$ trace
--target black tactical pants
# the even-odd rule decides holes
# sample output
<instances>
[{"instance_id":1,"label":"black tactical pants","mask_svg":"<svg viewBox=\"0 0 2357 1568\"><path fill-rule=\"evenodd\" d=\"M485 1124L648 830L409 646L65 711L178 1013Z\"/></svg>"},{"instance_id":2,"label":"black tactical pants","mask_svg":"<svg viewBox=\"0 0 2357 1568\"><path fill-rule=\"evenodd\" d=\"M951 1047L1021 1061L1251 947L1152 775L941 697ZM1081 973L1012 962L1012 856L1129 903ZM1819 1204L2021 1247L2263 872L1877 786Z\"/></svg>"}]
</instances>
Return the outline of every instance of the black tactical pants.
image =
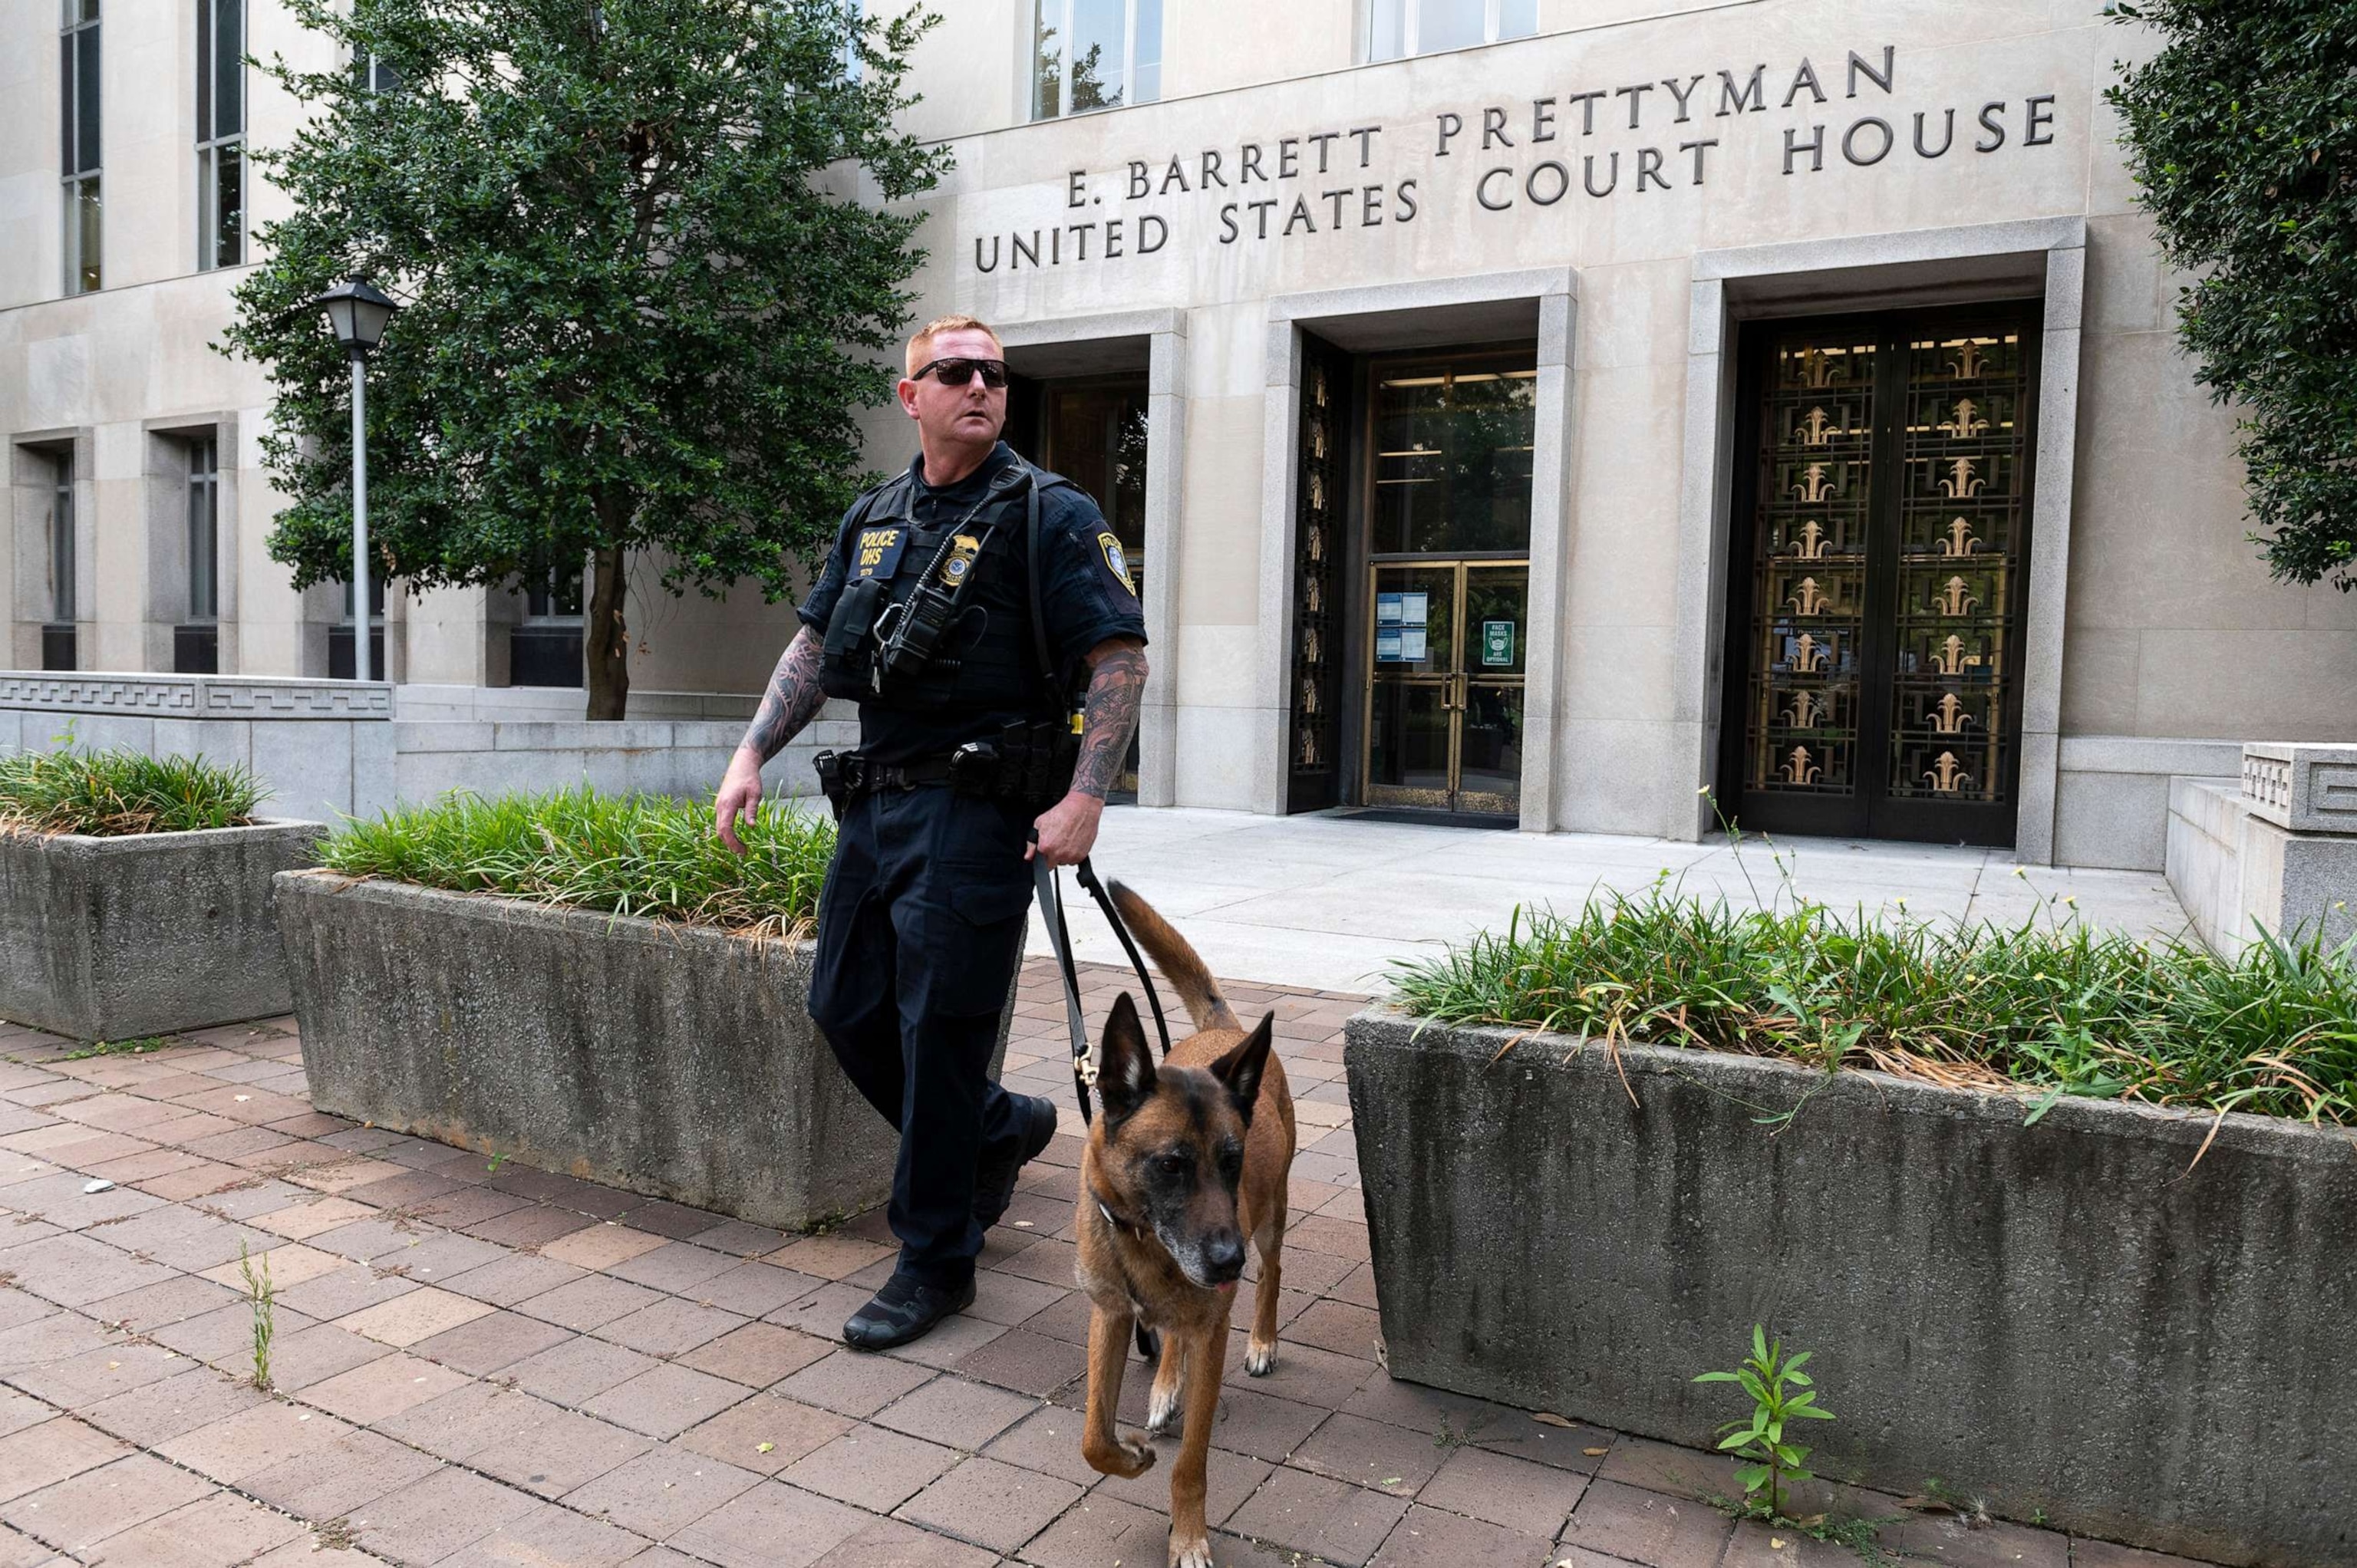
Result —
<instances>
[{"instance_id":1,"label":"black tactical pants","mask_svg":"<svg viewBox=\"0 0 2357 1568\"><path fill-rule=\"evenodd\" d=\"M862 795L845 810L821 906L810 1010L854 1086L901 1134L888 1220L901 1245L900 1271L926 1283L956 1289L971 1277L984 1235L971 1216L976 1164L984 1154L1013 1155L1028 1131L1028 1107L987 1077L1001 1014L1021 951L1032 881L1024 853L1033 813L1019 805L961 796L944 786Z\"/></svg>"}]
</instances>

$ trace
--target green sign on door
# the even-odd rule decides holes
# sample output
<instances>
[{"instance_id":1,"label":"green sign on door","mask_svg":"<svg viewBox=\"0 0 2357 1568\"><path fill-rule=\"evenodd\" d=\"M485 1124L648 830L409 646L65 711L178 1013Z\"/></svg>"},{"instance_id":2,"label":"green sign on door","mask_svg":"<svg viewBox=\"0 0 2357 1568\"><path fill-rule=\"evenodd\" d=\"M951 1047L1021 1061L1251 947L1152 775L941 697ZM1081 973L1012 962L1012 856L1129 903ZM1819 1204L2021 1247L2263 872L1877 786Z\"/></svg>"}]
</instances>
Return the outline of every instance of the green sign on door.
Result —
<instances>
[{"instance_id":1,"label":"green sign on door","mask_svg":"<svg viewBox=\"0 0 2357 1568\"><path fill-rule=\"evenodd\" d=\"M1503 667L1512 665L1515 656L1515 623L1510 620L1485 620L1482 624L1482 664L1486 667Z\"/></svg>"}]
</instances>

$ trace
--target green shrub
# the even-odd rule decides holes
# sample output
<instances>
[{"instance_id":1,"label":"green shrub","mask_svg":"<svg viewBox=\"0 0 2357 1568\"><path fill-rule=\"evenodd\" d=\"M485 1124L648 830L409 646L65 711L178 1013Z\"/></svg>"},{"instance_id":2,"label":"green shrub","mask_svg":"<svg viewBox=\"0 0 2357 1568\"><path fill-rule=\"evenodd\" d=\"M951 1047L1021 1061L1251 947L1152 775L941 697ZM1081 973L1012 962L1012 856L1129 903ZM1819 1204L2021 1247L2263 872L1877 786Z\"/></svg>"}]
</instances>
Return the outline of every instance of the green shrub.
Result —
<instances>
[{"instance_id":1,"label":"green shrub","mask_svg":"<svg viewBox=\"0 0 2357 1568\"><path fill-rule=\"evenodd\" d=\"M265 791L244 766L218 766L199 757L153 757L127 750L85 751L69 747L0 755L0 830L108 836L219 829L250 824Z\"/></svg>"},{"instance_id":2,"label":"green shrub","mask_svg":"<svg viewBox=\"0 0 2357 1568\"><path fill-rule=\"evenodd\" d=\"M1741 911L1684 898L1660 884L1642 895L1604 894L1572 916L1518 910L1504 935L1485 932L1432 960L1400 962L1392 980L1396 1002L1407 1011L1453 1023L1523 1026L1594 1037L1794 1058L1819 1066L1872 1068L1953 1085L2047 1090L2033 1116L2061 1094L2251 1112L2357 1125L2357 946L2264 940L2230 962L2181 940L2152 945L2077 925L1888 925L1810 904L1784 912Z\"/></svg>"},{"instance_id":3,"label":"green shrub","mask_svg":"<svg viewBox=\"0 0 2357 1568\"><path fill-rule=\"evenodd\" d=\"M538 902L716 927L748 935L795 937L812 922L835 835L831 820L806 806L770 800L742 834L748 852L740 858L717 842L709 806L656 796L607 797L587 788L490 799L459 792L432 805L393 810L370 822L353 822L326 841L319 858L323 866L352 875L385 877L447 890L490 892Z\"/></svg>"}]
</instances>

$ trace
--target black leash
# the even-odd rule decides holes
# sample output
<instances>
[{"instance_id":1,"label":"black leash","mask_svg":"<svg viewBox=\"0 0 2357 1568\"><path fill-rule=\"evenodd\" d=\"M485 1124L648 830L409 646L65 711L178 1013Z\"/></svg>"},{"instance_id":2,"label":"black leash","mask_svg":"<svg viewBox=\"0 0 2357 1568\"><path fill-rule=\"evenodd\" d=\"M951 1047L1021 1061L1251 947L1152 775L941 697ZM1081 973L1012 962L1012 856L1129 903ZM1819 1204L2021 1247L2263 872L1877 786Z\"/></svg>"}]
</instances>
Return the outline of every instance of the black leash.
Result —
<instances>
[{"instance_id":1,"label":"black leash","mask_svg":"<svg viewBox=\"0 0 2357 1568\"><path fill-rule=\"evenodd\" d=\"M1037 853L1033 857L1035 895L1063 982L1076 1093L1084 1126L1093 1120L1090 1090L1098 1074L1086 1035L1069 929L1065 920L1057 870ZM1157 992L1136 946L1111 897L1095 875L1090 860L1084 857L1075 868L1078 880L1096 901L1142 983L1159 1036L1162 1055L1167 1059L1171 1048L1170 1036Z\"/></svg>"}]
</instances>

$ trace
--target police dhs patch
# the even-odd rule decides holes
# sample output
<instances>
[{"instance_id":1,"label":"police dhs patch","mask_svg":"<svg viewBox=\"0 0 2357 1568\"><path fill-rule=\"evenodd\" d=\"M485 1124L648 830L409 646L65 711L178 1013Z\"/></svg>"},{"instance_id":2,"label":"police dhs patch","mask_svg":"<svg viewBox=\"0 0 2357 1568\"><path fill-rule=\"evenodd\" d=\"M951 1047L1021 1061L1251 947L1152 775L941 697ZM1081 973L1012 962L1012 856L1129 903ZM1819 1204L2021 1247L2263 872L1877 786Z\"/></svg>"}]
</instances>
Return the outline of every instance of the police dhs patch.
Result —
<instances>
[{"instance_id":1,"label":"police dhs patch","mask_svg":"<svg viewBox=\"0 0 2357 1568\"><path fill-rule=\"evenodd\" d=\"M1109 532L1103 532L1096 537L1104 562L1108 568L1135 598L1136 591L1127 564L1125 553L1122 544L1115 535Z\"/></svg>"}]
</instances>

